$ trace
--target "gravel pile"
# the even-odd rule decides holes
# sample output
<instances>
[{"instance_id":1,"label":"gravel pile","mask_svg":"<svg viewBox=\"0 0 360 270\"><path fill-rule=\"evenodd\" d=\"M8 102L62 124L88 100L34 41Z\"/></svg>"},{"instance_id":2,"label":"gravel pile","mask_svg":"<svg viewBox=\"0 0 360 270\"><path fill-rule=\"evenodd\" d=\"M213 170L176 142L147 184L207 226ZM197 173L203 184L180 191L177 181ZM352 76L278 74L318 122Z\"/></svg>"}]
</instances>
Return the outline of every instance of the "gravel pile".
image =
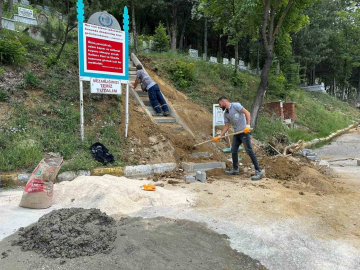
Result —
<instances>
[{"instance_id":1,"label":"gravel pile","mask_svg":"<svg viewBox=\"0 0 360 270\"><path fill-rule=\"evenodd\" d=\"M116 233L115 220L98 209L66 208L65 209L55 210L43 216L35 223L25 228L19 228L19 239L13 241L11 245L16 245L21 246L22 251L33 251L46 257L55 258L73 258L81 256L91 256L98 253L107 253L111 251L113 247L112 245L116 238Z\"/></svg>"}]
</instances>

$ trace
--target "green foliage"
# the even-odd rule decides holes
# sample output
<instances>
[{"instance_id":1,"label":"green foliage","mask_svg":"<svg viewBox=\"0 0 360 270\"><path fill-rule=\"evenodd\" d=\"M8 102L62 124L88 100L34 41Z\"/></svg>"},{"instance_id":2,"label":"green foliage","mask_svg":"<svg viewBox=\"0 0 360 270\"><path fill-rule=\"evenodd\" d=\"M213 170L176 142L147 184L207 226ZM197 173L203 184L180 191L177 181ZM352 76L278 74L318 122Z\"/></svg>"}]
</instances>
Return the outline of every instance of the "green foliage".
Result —
<instances>
[{"instance_id":1,"label":"green foliage","mask_svg":"<svg viewBox=\"0 0 360 270\"><path fill-rule=\"evenodd\" d=\"M246 79L243 75L243 73L237 72L235 74L235 71L231 77L230 76L230 81L232 85L236 87L243 88L247 87L247 84Z\"/></svg>"},{"instance_id":2,"label":"green foliage","mask_svg":"<svg viewBox=\"0 0 360 270\"><path fill-rule=\"evenodd\" d=\"M5 90L1 88L0 89L0 102L2 102L8 100L10 96L8 92Z\"/></svg>"},{"instance_id":3,"label":"green foliage","mask_svg":"<svg viewBox=\"0 0 360 270\"><path fill-rule=\"evenodd\" d=\"M6 70L2 67L0 67L0 76L5 74L6 72Z\"/></svg>"},{"instance_id":4,"label":"green foliage","mask_svg":"<svg viewBox=\"0 0 360 270\"><path fill-rule=\"evenodd\" d=\"M50 21L48 20L41 29L40 31L42 36L43 36L45 41L47 44L51 44L54 38L53 34L54 34L53 28Z\"/></svg>"},{"instance_id":5,"label":"green foliage","mask_svg":"<svg viewBox=\"0 0 360 270\"><path fill-rule=\"evenodd\" d=\"M38 77L30 70L29 70L24 73L24 84L29 87L35 87L39 85Z\"/></svg>"},{"instance_id":6,"label":"green foliage","mask_svg":"<svg viewBox=\"0 0 360 270\"><path fill-rule=\"evenodd\" d=\"M165 52L169 51L170 46L169 43L169 38L167 34L166 35L166 30L161 22L160 24L159 22L159 26L156 28L154 38L154 43L155 41L154 48L155 50L161 52Z\"/></svg>"},{"instance_id":7,"label":"green foliage","mask_svg":"<svg viewBox=\"0 0 360 270\"><path fill-rule=\"evenodd\" d=\"M181 61L174 61L170 63L170 64L167 68L171 75L172 75L172 79L181 87L179 88L185 88L189 87L194 79L194 67L195 69L194 63L189 63Z\"/></svg>"},{"instance_id":8,"label":"green foliage","mask_svg":"<svg viewBox=\"0 0 360 270\"><path fill-rule=\"evenodd\" d=\"M56 55L55 54L51 54L53 55L49 55L46 59L45 62L47 67L51 67L55 65L56 64L58 60Z\"/></svg>"},{"instance_id":9,"label":"green foliage","mask_svg":"<svg viewBox=\"0 0 360 270\"><path fill-rule=\"evenodd\" d=\"M25 49L20 42L15 41L7 39L0 39L0 59L1 63L6 64L21 64L21 63L25 62Z\"/></svg>"},{"instance_id":10,"label":"green foliage","mask_svg":"<svg viewBox=\"0 0 360 270\"><path fill-rule=\"evenodd\" d=\"M274 73L270 73L269 78L268 84L268 88L269 94L277 97L281 99L282 99L285 97L286 91L285 87L286 83L286 80L284 76L280 73L279 75L275 75Z\"/></svg>"}]
</instances>

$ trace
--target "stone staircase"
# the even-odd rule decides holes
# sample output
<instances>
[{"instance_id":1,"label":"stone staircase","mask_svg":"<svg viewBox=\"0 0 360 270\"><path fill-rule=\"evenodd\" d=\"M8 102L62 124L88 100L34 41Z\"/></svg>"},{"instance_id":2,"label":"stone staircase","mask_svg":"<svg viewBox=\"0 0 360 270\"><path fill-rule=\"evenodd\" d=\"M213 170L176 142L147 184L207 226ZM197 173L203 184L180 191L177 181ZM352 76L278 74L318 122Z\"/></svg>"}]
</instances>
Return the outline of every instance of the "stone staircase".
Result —
<instances>
[{"instance_id":1,"label":"stone staircase","mask_svg":"<svg viewBox=\"0 0 360 270\"><path fill-rule=\"evenodd\" d=\"M152 117L152 118L157 124L170 126L175 129L179 130L183 129L183 125L176 120L176 117L174 117L175 112L174 114L169 105L170 115L168 116L155 116L156 112L155 111L151 105L149 100L148 93L141 90L141 88L140 84L135 88L137 89L130 89L132 90L136 90L132 92L133 96L135 95L135 98L140 105L144 105L144 109L146 110L148 115ZM134 83L136 79L136 67L132 61L129 61L129 80L131 84L135 84Z\"/></svg>"}]
</instances>

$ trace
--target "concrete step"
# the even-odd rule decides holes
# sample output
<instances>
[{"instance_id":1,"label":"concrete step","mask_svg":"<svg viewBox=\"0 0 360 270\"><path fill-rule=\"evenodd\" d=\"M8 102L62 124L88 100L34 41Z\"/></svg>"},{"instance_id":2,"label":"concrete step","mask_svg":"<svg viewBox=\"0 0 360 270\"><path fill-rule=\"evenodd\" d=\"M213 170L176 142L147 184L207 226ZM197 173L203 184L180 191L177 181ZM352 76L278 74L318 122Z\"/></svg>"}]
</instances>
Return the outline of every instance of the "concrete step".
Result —
<instances>
[{"instance_id":1,"label":"concrete step","mask_svg":"<svg viewBox=\"0 0 360 270\"><path fill-rule=\"evenodd\" d=\"M144 92L140 90L141 91L137 90L139 91L136 91L139 96L142 97L148 97L148 93L146 92Z\"/></svg>"},{"instance_id":2,"label":"concrete step","mask_svg":"<svg viewBox=\"0 0 360 270\"><path fill-rule=\"evenodd\" d=\"M164 124L162 125L166 126L170 128L173 128L175 130L183 130L183 127L176 122L174 123L170 123Z\"/></svg>"},{"instance_id":3,"label":"concrete step","mask_svg":"<svg viewBox=\"0 0 360 270\"><path fill-rule=\"evenodd\" d=\"M217 168L226 169L226 165L225 162L218 162L200 163L196 163L182 162L182 166L185 172L194 173L192 172L203 171L211 170Z\"/></svg>"},{"instance_id":4,"label":"concrete step","mask_svg":"<svg viewBox=\"0 0 360 270\"><path fill-rule=\"evenodd\" d=\"M157 123L174 123L177 121L173 118L168 116L169 117L159 117L158 116L154 117L154 118Z\"/></svg>"},{"instance_id":5,"label":"concrete step","mask_svg":"<svg viewBox=\"0 0 360 270\"><path fill-rule=\"evenodd\" d=\"M149 99L145 100L147 99L142 99L145 97L141 97L142 101L143 101L144 105L148 107L149 106L151 106L150 100Z\"/></svg>"},{"instance_id":6,"label":"concrete step","mask_svg":"<svg viewBox=\"0 0 360 270\"><path fill-rule=\"evenodd\" d=\"M136 71L130 70L129 71L129 75L136 75Z\"/></svg>"},{"instance_id":7,"label":"concrete step","mask_svg":"<svg viewBox=\"0 0 360 270\"><path fill-rule=\"evenodd\" d=\"M136 67L132 66L129 66L129 71L136 71Z\"/></svg>"}]
</instances>

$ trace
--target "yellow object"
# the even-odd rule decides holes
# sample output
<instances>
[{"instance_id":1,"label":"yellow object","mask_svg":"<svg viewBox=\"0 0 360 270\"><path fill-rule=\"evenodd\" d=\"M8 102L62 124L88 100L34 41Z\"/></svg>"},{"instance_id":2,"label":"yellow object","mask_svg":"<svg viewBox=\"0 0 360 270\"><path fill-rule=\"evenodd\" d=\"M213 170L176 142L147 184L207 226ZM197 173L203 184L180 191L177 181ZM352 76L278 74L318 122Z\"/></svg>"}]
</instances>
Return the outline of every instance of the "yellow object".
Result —
<instances>
[{"instance_id":1,"label":"yellow object","mask_svg":"<svg viewBox=\"0 0 360 270\"><path fill-rule=\"evenodd\" d=\"M156 187L154 185L150 184L146 185L143 185L143 189L147 191L155 191L156 189Z\"/></svg>"},{"instance_id":2,"label":"yellow object","mask_svg":"<svg viewBox=\"0 0 360 270\"><path fill-rule=\"evenodd\" d=\"M213 138L213 142L219 142L221 137L219 136Z\"/></svg>"},{"instance_id":3,"label":"yellow object","mask_svg":"<svg viewBox=\"0 0 360 270\"><path fill-rule=\"evenodd\" d=\"M244 128L243 133L247 134L248 133L250 132L250 126L246 126L246 128Z\"/></svg>"}]
</instances>

